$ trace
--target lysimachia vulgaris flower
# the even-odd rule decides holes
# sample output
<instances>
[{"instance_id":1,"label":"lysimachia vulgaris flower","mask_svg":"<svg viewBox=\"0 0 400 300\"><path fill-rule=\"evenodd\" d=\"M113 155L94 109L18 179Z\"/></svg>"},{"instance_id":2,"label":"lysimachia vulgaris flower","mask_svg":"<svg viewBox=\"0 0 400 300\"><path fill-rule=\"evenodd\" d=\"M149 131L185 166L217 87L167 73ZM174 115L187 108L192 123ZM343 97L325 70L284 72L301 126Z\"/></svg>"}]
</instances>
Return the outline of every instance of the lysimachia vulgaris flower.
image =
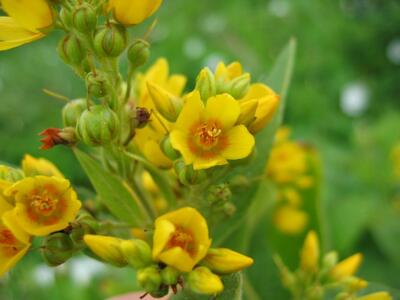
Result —
<instances>
[{"instance_id":1,"label":"lysimachia vulgaris flower","mask_svg":"<svg viewBox=\"0 0 400 300\"><path fill-rule=\"evenodd\" d=\"M126 26L136 25L142 22L156 12L164 0L109 0L108 9L112 11L115 19Z\"/></svg>"},{"instance_id":2,"label":"lysimachia vulgaris flower","mask_svg":"<svg viewBox=\"0 0 400 300\"><path fill-rule=\"evenodd\" d=\"M179 151L182 155L184 160L187 165L193 164L193 169L204 169L220 165L228 164L228 160L236 160L245 158L251 154L255 144L255 139L245 126L236 124L240 114L240 104L233 97L226 93L215 96L208 99L205 105L204 105L197 90L185 96L185 103L182 109L170 135L172 147Z\"/></svg>"},{"instance_id":3,"label":"lysimachia vulgaris flower","mask_svg":"<svg viewBox=\"0 0 400 300\"><path fill-rule=\"evenodd\" d=\"M13 268L18 261L26 254L31 244L30 241L30 236L25 232L16 224L10 224L6 225L2 219L5 213L12 210L14 208L0 195L0 277L1 277L12 268Z\"/></svg>"},{"instance_id":4,"label":"lysimachia vulgaris flower","mask_svg":"<svg viewBox=\"0 0 400 300\"><path fill-rule=\"evenodd\" d=\"M6 50L20 46L24 44L32 42L45 36L47 30L52 26L54 17L52 9L47 0L0 0L1 7L9 16L0 16L0 51Z\"/></svg>"},{"instance_id":5,"label":"lysimachia vulgaris flower","mask_svg":"<svg viewBox=\"0 0 400 300\"><path fill-rule=\"evenodd\" d=\"M168 168L172 167L172 162L162 151L160 147L161 141L172 127L172 123L167 120L161 115L158 112L149 93L148 85L156 86L166 92L176 97L180 97L186 83L186 79L183 75L175 74L170 75L168 62L162 58L157 60L153 66L144 74L137 77L137 87L138 101L137 106L145 108L158 116L152 116L148 125L141 129L136 129L136 134L134 139L135 143L143 153L148 160L157 166L164 168Z\"/></svg>"},{"instance_id":6,"label":"lysimachia vulgaris flower","mask_svg":"<svg viewBox=\"0 0 400 300\"><path fill-rule=\"evenodd\" d=\"M39 176L25 178L15 183L4 191L5 196L11 198L15 204L14 208L3 216L3 219L11 220L25 231L32 235L39 236L44 236L63 229L67 227L75 218L81 206L81 202L77 198L77 194L70 185L69 181L65 179L57 177Z\"/></svg>"}]
</instances>

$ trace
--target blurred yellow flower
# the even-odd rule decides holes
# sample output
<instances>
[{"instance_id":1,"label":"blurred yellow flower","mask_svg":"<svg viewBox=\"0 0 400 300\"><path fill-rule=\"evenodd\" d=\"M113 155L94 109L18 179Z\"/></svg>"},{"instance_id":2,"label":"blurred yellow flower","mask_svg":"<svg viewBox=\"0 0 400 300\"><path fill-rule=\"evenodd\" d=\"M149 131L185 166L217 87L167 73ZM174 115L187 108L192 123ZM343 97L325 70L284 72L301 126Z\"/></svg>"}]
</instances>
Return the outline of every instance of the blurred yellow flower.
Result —
<instances>
[{"instance_id":1,"label":"blurred yellow flower","mask_svg":"<svg viewBox=\"0 0 400 300\"><path fill-rule=\"evenodd\" d=\"M162 0L109 0L109 4L108 8L112 11L116 20L121 23L127 26L135 25L141 23L146 19L156 12L162 3Z\"/></svg>"},{"instance_id":2,"label":"blurred yellow flower","mask_svg":"<svg viewBox=\"0 0 400 300\"><path fill-rule=\"evenodd\" d=\"M5 195L13 198L16 206L5 214L9 220L13 220L17 224L25 231L32 235L39 236L44 236L63 229L67 227L75 218L81 206L81 202L77 198L76 192L71 188L68 180L56 177L37 176L30 177L20 180L4 191Z\"/></svg>"},{"instance_id":3,"label":"blurred yellow flower","mask_svg":"<svg viewBox=\"0 0 400 300\"><path fill-rule=\"evenodd\" d=\"M339 263L331 270L330 274L330 278L335 279L333 280L339 281L346 278L347 277L353 276L357 271L362 262L363 258L363 256L361 253L357 253L347 258Z\"/></svg>"},{"instance_id":4,"label":"blurred yellow flower","mask_svg":"<svg viewBox=\"0 0 400 300\"><path fill-rule=\"evenodd\" d=\"M398 143L398 144L394 146L391 152L391 158L394 168L394 173L397 178L400 178L400 143Z\"/></svg>"},{"instance_id":5,"label":"blurred yellow flower","mask_svg":"<svg viewBox=\"0 0 400 300\"><path fill-rule=\"evenodd\" d=\"M358 296L357 300L391 300L393 299L389 293L385 292L377 292L365 296L359 297Z\"/></svg>"},{"instance_id":6,"label":"blurred yellow flower","mask_svg":"<svg viewBox=\"0 0 400 300\"><path fill-rule=\"evenodd\" d=\"M0 51L14 48L41 38L45 36L44 31L53 24L53 12L47 0L1 0L2 9L9 15L0 17Z\"/></svg>"},{"instance_id":7,"label":"blurred yellow flower","mask_svg":"<svg viewBox=\"0 0 400 300\"><path fill-rule=\"evenodd\" d=\"M308 222L308 216L306 213L292 205L283 205L285 206L278 207L274 213L273 220L275 227L280 231L285 234L295 235L303 232Z\"/></svg>"},{"instance_id":8,"label":"blurred yellow flower","mask_svg":"<svg viewBox=\"0 0 400 300\"><path fill-rule=\"evenodd\" d=\"M307 271L305 272L313 273L317 271L318 270L320 255L320 247L318 237L315 231L310 231L307 235L303 245L303 247L301 251L301 257L300 262L302 270Z\"/></svg>"},{"instance_id":9,"label":"blurred yellow flower","mask_svg":"<svg viewBox=\"0 0 400 300\"><path fill-rule=\"evenodd\" d=\"M223 291L224 287L220 277L214 274L206 267L200 266L195 269L189 273L188 278L188 284L191 290L196 293L208 295L214 295L219 293Z\"/></svg>"},{"instance_id":10,"label":"blurred yellow flower","mask_svg":"<svg viewBox=\"0 0 400 300\"><path fill-rule=\"evenodd\" d=\"M180 151L187 165L193 164L193 169L202 169L209 168L214 166L227 164L229 160L235 160L247 157L252 151L255 143L255 139L244 125L235 125L240 113L240 104L228 94L222 94L208 99L207 103L205 107L197 90L185 96L185 103L181 112L170 135L172 145L176 150Z\"/></svg>"},{"instance_id":11,"label":"blurred yellow flower","mask_svg":"<svg viewBox=\"0 0 400 300\"><path fill-rule=\"evenodd\" d=\"M153 239L153 248L152 252L153 258L177 269L182 272L190 272L197 263L205 257L210 246L211 242L208 231L208 227L205 219L196 209L189 207L185 207L158 217L155 222L155 229Z\"/></svg>"},{"instance_id":12,"label":"blurred yellow flower","mask_svg":"<svg viewBox=\"0 0 400 300\"><path fill-rule=\"evenodd\" d=\"M252 258L226 248L210 248L205 258L202 262L204 265L214 272L220 274L228 274L232 273L237 272L252 265L254 261Z\"/></svg>"},{"instance_id":13,"label":"blurred yellow flower","mask_svg":"<svg viewBox=\"0 0 400 300\"><path fill-rule=\"evenodd\" d=\"M53 176L63 178L65 177L62 174L54 164L47 160L43 158L35 158L30 155L26 154L24 158L21 164L22 164L22 168L25 175L26 176L30 177L31 176L41 175L46 176Z\"/></svg>"},{"instance_id":14,"label":"blurred yellow flower","mask_svg":"<svg viewBox=\"0 0 400 300\"><path fill-rule=\"evenodd\" d=\"M6 203L4 199L0 198L0 278L7 272L25 255L28 250L30 246L30 236L18 227L14 225L14 230L10 230L9 226L7 226L3 220L3 217L6 212L12 210L13 208L10 204Z\"/></svg>"},{"instance_id":15,"label":"blurred yellow flower","mask_svg":"<svg viewBox=\"0 0 400 300\"><path fill-rule=\"evenodd\" d=\"M137 107L144 107L158 116L152 116L150 123L142 129L137 129L136 134L134 139L135 143L149 161L162 168L168 168L172 167L172 161L161 151L160 144L163 138L167 135L173 125L158 113L150 95L148 87L148 83L156 84L160 88L172 95L178 97L182 94L186 81L186 77L176 74L170 75L168 62L163 58L157 60L153 66L143 75L139 75L137 79L138 100Z\"/></svg>"}]
</instances>

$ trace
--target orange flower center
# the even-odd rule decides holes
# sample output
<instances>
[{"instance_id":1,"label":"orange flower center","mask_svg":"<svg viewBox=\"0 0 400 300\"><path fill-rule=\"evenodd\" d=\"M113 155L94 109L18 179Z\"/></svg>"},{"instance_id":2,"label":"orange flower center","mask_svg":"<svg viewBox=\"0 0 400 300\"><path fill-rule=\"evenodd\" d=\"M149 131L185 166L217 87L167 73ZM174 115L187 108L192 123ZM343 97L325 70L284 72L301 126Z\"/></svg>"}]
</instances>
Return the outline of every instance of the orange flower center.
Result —
<instances>
[{"instance_id":1,"label":"orange flower center","mask_svg":"<svg viewBox=\"0 0 400 300\"><path fill-rule=\"evenodd\" d=\"M59 200L47 194L42 194L44 195L34 195L32 196L30 204L37 214L47 216L51 214L56 208L58 201Z\"/></svg>"},{"instance_id":2,"label":"orange flower center","mask_svg":"<svg viewBox=\"0 0 400 300\"><path fill-rule=\"evenodd\" d=\"M222 131L217 125L217 124L213 122L208 122L210 123L204 123L199 126L196 131L197 136L199 137L199 141L201 145L208 147L215 145L218 140L218 137L221 135Z\"/></svg>"},{"instance_id":3,"label":"orange flower center","mask_svg":"<svg viewBox=\"0 0 400 300\"><path fill-rule=\"evenodd\" d=\"M193 236L191 232L180 227L177 227L175 231L169 241L167 247L168 249L176 247L180 247L181 248L191 255L194 255L195 247L195 241Z\"/></svg>"},{"instance_id":4,"label":"orange flower center","mask_svg":"<svg viewBox=\"0 0 400 300\"><path fill-rule=\"evenodd\" d=\"M0 229L0 250L7 256L11 257L18 253L19 249L19 243L10 230L6 229Z\"/></svg>"}]
</instances>

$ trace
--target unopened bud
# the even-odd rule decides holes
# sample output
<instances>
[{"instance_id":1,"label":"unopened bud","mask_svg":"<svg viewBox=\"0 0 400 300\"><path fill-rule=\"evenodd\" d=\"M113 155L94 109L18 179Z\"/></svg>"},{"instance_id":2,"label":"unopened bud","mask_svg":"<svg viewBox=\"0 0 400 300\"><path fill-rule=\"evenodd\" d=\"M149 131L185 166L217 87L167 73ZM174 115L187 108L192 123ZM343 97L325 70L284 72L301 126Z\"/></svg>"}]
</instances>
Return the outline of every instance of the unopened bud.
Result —
<instances>
[{"instance_id":1,"label":"unopened bud","mask_svg":"<svg viewBox=\"0 0 400 300\"><path fill-rule=\"evenodd\" d=\"M337 264L338 260L338 256L337 252L333 251L331 251L324 256L322 262L322 267L321 272L324 273L330 272L331 269Z\"/></svg>"},{"instance_id":2,"label":"unopened bud","mask_svg":"<svg viewBox=\"0 0 400 300\"><path fill-rule=\"evenodd\" d=\"M77 133L81 140L86 144L90 146L95 146L108 145L114 141L118 137L119 131L119 122L118 117L115 112L108 108L102 105L95 105L84 111L79 120L77 124Z\"/></svg>"},{"instance_id":3,"label":"unopened bud","mask_svg":"<svg viewBox=\"0 0 400 300\"><path fill-rule=\"evenodd\" d=\"M127 43L127 35L126 28L120 24L114 23L110 23L97 30L95 35L94 42L94 47L96 52L99 56L110 57L117 57L125 50Z\"/></svg>"},{"instance_id":4,"label":"unopened bud","mask_svg":"<svg viewBox=\"0 0 400 300\"><path fill-rule=\"evenodd\" d=\"M66 28L71 28L73 24L72 13L71 11L63 7L64 8L61 8L59 16L61 21Z\"/></svg>"},{"instance_id":5,"label":"unopened bud","mask_svg":"<svg viewBox=\"0 0 400 300\"><path fill-rule=\"evenodd\" d=\"M56 233L46 237L43 241L41 250L42 256L48 265L53 266L57 266L65 262L72 257L74 250L74 245L72 241L68 235L64 233Z\"/></svg>"},{"instance_id":6,"label":"unopened bud","mask_svg":"<svg viewBox=\"0 0 400 300\"><path fill-rule=\"evenodd\" d=\"M72 225L72 229L70 233L70 237L71 239L77 246L78 247L82 248L85 244L83 239L85 235L90 234L95 234L98 229L99 225L97 221L90 214L86 212L82 212L76 220Z\"/></svg>"},{"instance_id":7,"label":"unopened bud","mask_svg":"<svg viewBox=\"0 0 400 300\"><path fill-rule=\"evenodd\" d=\"M139 39L133 42L131 46L129 48L127 54L127 56L132 68L137 68L143 65L148 61L150 54L150 47L149 43L144 40Z\"/></svg>"},{"instance_id":8,"label":"unopened bud","mask_svg":"<svg viewBox=\"0 0 400 300\"><path fill-rule=\"evenodd\" d=\"M98 72L91 72L87 74L86 79L86 84L89 95L98 98L102 98L108 95L108 94L110 90L110 85L105 75L101 72L96 71Z\"/></svg>"},{"instance_id":9,"label":"unopened bud","mask_svg":"<svg viewBox=\"0 0 400 300\"><path fill-rule=\"evenodd\" d=\"M351 276L352 277L347 277L347 278L343 280L343 282L347 287L349 291L353 293L357 292L362 289L364 289L368 287L368 282L360 278Z\"/></svg>"},{"instance_id":10,"label":"unopened bud","mask_svg":"<svg viewBox=\"0 0 400 300\"><path fill-rule=\"evenodd\" d=\"M76 66L80 65L86 56L86 50L81 41L73 34L69 34L66 36L59 42L58 47L58 52L60 56L64 61L66 63L71 65Z\"/></svg>"},{"instance_id":11,"label":"unopened bud","mask_svg":"<svg viewBox=\"0 0 400 300\"><path fill-rule=\"evenodd\" d=\"M319 242L317 234L314 231L310 231L307 235L302 248L301 253L300 262L302 270L308 273L314 273L318 270L319 264L320 253Z\"/></svg>"},{"instance_id":12,"label":"unopened bud","mask_svg":"<svg viewBox=\"0 0 400 300\"><path fill-rule=\"evenodd\" d=\"M218 274L228 274L232 273L237 272L252 265L253 263L253 259L239 253L226 248L210 248L204 260L203 261L206 267L207 267L214 272Z\"/></svg>"},{"instance_id":13,"label":"unopened bud","mask_svg":"<svg viewBox=\"0 0 400 300\"><path fill-rule=\"evenodd\" d=\"M64 125L64 126L69 127L75 127L78 121L78 120L82 113L87 107L86 99L78 99L70 101L64 106L64 107L62 111L62 117Z\"/></svg>"},{"instance_id":14,"label":"unopened bud","mask_svg":"<svg viewBox=\"0 0 400 300\"><path fill-rule=\"evenodd\" d=\"M236 99L240 99L244 97L248 91L250 87L250 83L251 79L250 74L246 73L232 80L229 85L229 94L230 94Z\"/></svg>"},{"instance_id":15,"label":"unopened bud","mask_svg":"<svg viewBox=\"0 0 400 300\"><path fill-rule=\"evenodd\" d=\"M0 181L3 180L3 181L12 182L10 183L15 182L20 180L23 179L24 175L22 171L19 169L18 169L3 165L0 165Z\"/></svg>"},{"instance_id":16,"label":"unopened bud","mask_svg":"<svg viewBox=\"0 0 400 300\"><path fill-rule=\"evenodd\" d=\"M329 275L331 279L338 281L339 281L347 277L353 276L357 271L361 264L363 259L363 255L360 253L358 253L353 255L338 263L331 271Z\"/></svg>"},{"instance_id":17,"label":"unopened bud","mask_svg":"<svg viewBox=\"0 0 400 300\"><path fill-rule=\"evenodd\" d=\"M151 249L147 242L139 239L133 240L127 240L121 242L121 250L124 256L126 261L132 266L137 269L143 268L151 264L152 260Z\"/></svg>"},{"instance_id":18,"label":"unopened bud","mask_svg":"<svg viewBox=\"0 0 400 300\"><path fill-rule=\"evenodd\" d=\"M153 292L150 293L151 296L155 298L161 298L167 295L168 295L169 291L169 286L165 285L161 285L157 291Z\"/></svg>"},{"instance_id":19,"label":"unopened bud","mask_svg":"<svg viewBox=\"0 0 400 300\"><path fill-rule=\"evenodd\" d=\"M139 286L143 288L143 290L149 293L157 292L160 288L162 281L159 268L156 266L151 266L143 269L138 270L137 273L137 279Z\"/></svg>"},{"instance_id":20,"label":"unopened bud","mask_svg":"<svg viewBox=\"0 0 400 300\"><path fill-rule=\"evenodd\" d=\"M147 86L148 90L153 102L156 109L163 117L172 122L175 122L179 114L182 109L183 103L182 99L173 95L163 88L156 84L151 82L147 82Z\"/></svg>"},{"instance_id":21,"label":"unopened bud","mask_svg":"<svg viewBox=\"0 0 400 300\"><path fill-rule=\"evenodd\" d=\"M73 25L76 30L82 33L90 33L94 31L96 27L97 23L97 15L95 10L90 4L86 3L85 3L76 8L73 14Z\"/></svg>"},{"instance_id":22,"label":"unopened bud","mask_svg":"<svg viewBox=\"0 0 400 300\"><path fill-rule=\"evenodd\" d=\"M194 292L199 294L212 295L218 294L222 291L224 287L220 277L212 273L208 268L204 267L198 267L190 272L188 276L188 287Z\"/></svg>"},{"instance_id":23,"label":"unopened bud","mask_svg":"<svg viewBox=\"0 0 400 300\"><path fill-rule=\"evenodd\" d=\"M123 255L120 247L122 240L117 238L107 236L95 235L84 235L84 241L91 251L104 261L119 267L122 267L128 265Z\"/></svg>"},{"instance_id":24,"label":"unopened bud","mask_svg":"<svg viewBox=\"0 0 400 300\"><path fill-rule=\"evenodd\" d=\"M175 160L179 158L180 156L179 152L176 151L172 146L169 135L168 137L167 135L161 142L161 148L163 152L166 156L172 160Z\"/></svg>"},{"instance_id":25,"label":"unopened bud","mask_svg":"<svg viewBox=\"0 0 400 300\"><path fill-rule=\"evenodd\" d=\"M177 284L179 276L180 276L180 272L174 268L170 266L166 266L163 270L162 268L161 275L163 284L168 285L173 285Z\"/></svg>"},{"instance_id":26,"label":"unopened bud","mask_svg":"<svg viewBox=\"0 0 400 300\"><path fill-rule=\"evenodd\" d=\"M203 182L207 179L207 175L205 171L203 170L194 170L192 165L186 165L184 161L182 160L176 160L174 163L174 168L180 182L184 185L190 186L191 185L195 185Z\"/></svg>"},{"instance_id":27,"label":"unopened bud","mask_svg":"<svg viewBox=\"0 0 400 300\"><path fill-rule=\"evenodd\" d=\"M218 184L220 185L215 185L211 186L208 192L209 192L207 197L208 201L212 204L222 204L226 202L231 198L232 194L227 184Z\"/></svg>"},{"instance_id":28,"label":"unopened bud","mask_svg":"<svg viewBox=\"0 0 400 300\"><path fill-rule=\"evenodd\" d=\"M207 101L207 99L213 96L215 96L217 91L216 88L215 76L214 75L209 68L205 68L200 71L200 72L196 80L196 85L195 89L198 90L203 101Z\"/></svg>"}]
</instances>

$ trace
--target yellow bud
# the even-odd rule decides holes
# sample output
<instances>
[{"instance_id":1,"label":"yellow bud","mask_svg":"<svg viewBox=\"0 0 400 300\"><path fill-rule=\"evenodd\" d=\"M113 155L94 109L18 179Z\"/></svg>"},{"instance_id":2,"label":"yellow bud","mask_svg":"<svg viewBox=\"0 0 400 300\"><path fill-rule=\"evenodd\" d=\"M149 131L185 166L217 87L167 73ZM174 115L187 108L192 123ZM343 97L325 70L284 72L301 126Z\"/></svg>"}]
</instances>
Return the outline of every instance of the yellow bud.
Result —
<instances>
[{"instance_id":1,"label":"yellow bud","mask_svg":"<svg viewBox=\"0 0 400 300\"><path fill-rule=\"evenodd\" d=\"M122 240L117 238L107 236L95 235L84 235L84 241L89 248L94 253L100 258L105 261L119 267L127 266L127 262L121 250L121 244Z\"/></svg>"},{"instance_id":2,"label":"yellow bud","mask_svg":"<svg viewBox=\"0 0 400 300\"><path fill-rule=\"evenodd\" d=\"M109 2L108 9L113 12L115 19L126 26L136 25L142 22L156 12L163 0L110 0Z\"/></svg>"},{"instance_id":3,"label":"yellow bud","mask_svg":"<svg viewBox=\"0 0 400 300\"><path fill-rule=\"evenodd\" d=\"M188 276L188 285L190 289L194 292L199 294L212 295L222 292L224 287L220 277L212 273L208 268L204 267L198 267L190 272Z\"/></svg>"},{"instance_id":4,"label":"yellow bud","mask_svg":"<svg viewBox=\"0 0 400 300\"><path fill-rule=\"evenodd\" d=\"M241 112L237 121L237 124L242 124L246 126L250 124L255 120L255 116L256 110L258 106L258 99L252 99L250 100L243 100L239 102L240 104Z\"/></svg>"},{"instance_id":5,"label":"yellow bud","mask_svg":"<svg viewBox=\"0 0 400 300\"><path fill-rule=\"evenodd\" d=\"M310 231L307 235L302 249L301 252L300 265L301 263L301 269L308 273L313 273L317 271L319 263L320 251L319 247L319 243L317 235L314 231Z\"/></svg>"},{"instance_id":6,"label":"yellow bud","mask_svg":"<svg viewBox=\"0 0 400 300\"><path fill-rule=\"evenodd\" d=\"M368 282L360 278L354 277L347 277L344 281L350 292L354 293L362 289L364 289L368 287Z\"/></svg>"},{"instance_id":7,"label":"yellow bud","mask_svg":"<svg viewBox=\"0 0 400 300\"><path fill-rule=\"evenodd\" d=\"M275 112L279 105L280 101L280 100L279 96L275 94L271 94L260 99L259 100L258 106L256 112L256 120L250 125L249 130L253 134L258 132L262 130L271 120L274 115Z\"/></svg>"},{"instance_id":8,"label":"yellow bud","mask_svg":"<svg viewBox=\"0 0 400 300\"><path fill-rule=\"evenodd\" d=\"M151 82L148 82L147 85L149 93L152 99L157 111L164 117L171 122L175 122L183 106L183 102L180 98L173 95L164 89L157 85Z\"/></svg>"},{"instance_id":9,"label":"yellow bud","mask_svg":"<svg viewBox=\"0 0 400 300\"><path fill-rule=\"evenodd\" d=\"M353 255L338 263L331 271L329 275L331 279L338 281L339 281L346 278L346 277L353 276L357 271L362 262L363 256L361 253L358 253Z\"/></svg>"},{"instance_id":10,"label":"yellow bud","mask_svg":"<svg viewBox=\"0 0 400 300\"><path fill-rule=\"evenodd\" d=\"M372 294L371 294L361 297L357 298L357 300L391 300L393 299L389 293L385 292L377 292Z\"/></svg>"},{"instance_id":11,"label":"yellow bud","mask_svg":"<svg viewBox=\"0 0 400 300\"><path fill-rule=\"evenodd\" d=\"M207 267L214 272L220 274L228 274L232 273L237 272L252 265L254 260L251 258L226 248L220 248L216 249L210 248L203 262L205 265Z\"/></svg>"},{"instance_id":12,"label":"yellow bud","mask_svg":"<svg viewBox=\"0 0 400 300\"><path fill-rule=\"evenodd\" d=\"M130 240L122 241L120 245L120 248L125 259L129 264L135 268L139 269L148 266L152 261L151 247L144 241L139 239L134 240Z\"/></svg>"},{"instance_id":13,"label":"yellow bud","mask_svg":"<svg viewBox=\"0 0 400 300\"><path fill-rule=\"evenodd\" d=\"M159 268L156 266L151 266L146 268L138 270L137 275L137 279L139 286L143 288L145 292L152 293L157 292L160 288L162 281Z\"/></svg>"},{"instance_id":14,"label":"yellow bud","mask_svg":"<svg viewBox=\"0 0 400 300\"><path fill-rule=\"evenodd\" d=\"M216 86L215 77L214 75L209 68L205 68L200 71L200 72L196 80L196 85L195 89L199 91L202 100L205 101L209 98L216 95Z\"/></svg>"}]
</instances>

